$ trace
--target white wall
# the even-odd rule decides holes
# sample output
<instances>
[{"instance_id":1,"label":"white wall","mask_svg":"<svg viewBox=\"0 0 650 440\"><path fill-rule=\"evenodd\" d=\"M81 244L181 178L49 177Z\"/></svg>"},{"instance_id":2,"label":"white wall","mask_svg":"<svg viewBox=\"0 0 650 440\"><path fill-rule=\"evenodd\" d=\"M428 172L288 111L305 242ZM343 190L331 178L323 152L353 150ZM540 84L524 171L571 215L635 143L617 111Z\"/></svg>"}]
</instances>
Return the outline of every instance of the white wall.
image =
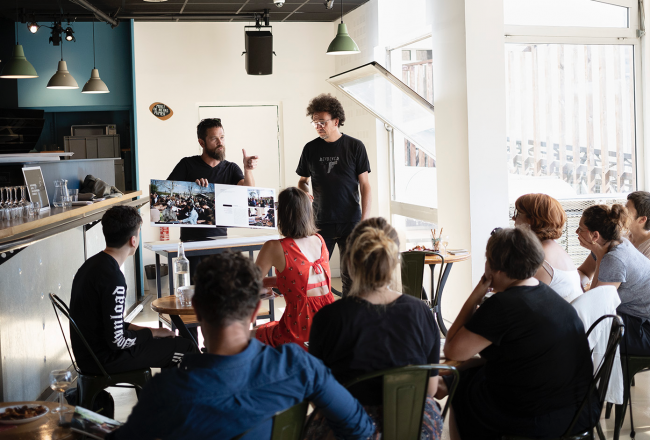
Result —
<instances>
[{"instance_id":1,"label":"white wall","mask_svg":"<svg viewBox=\"0 0 650 440\"><path fill-rule=\"evenodd\" d=\"M334 36L331 23L273 23L274 49L278 56L274 58L273 74L268 76L248 76L244 68L244 25L240 23L157 23L135 22L134 28L137 128L140 188L147 194L150 179L166 178L181 157L200 154L196 136L199 104L249 104L280 103L281 119L281 147L283 151L285 175L283 186L296 186L298 178L295 172L303 146L317 136L304 113L309 100L316 95L334 90L324 81L334 74L334 58L326 55L327 47ZM149 107L153 102L163 102L175 112L169 120L161 121L150 114ZM227 159L241 163L241 147L254 152L254 147L227 144ZM158 240L158 229L145 223L142 232L143 242ZM145 264L153 261L153 253L144 252ZM178 238L178 229L171 228L172 238ZM256 129L252 119L251 130Z\"/></svg>"},{"instance_id":2,"label":"white wall","mask_svg":"<svg viewBox=\"0 0 650 440\"><path fill-rule=\"evenodd\" d=\"M472 251L471 265L464 263L454 265L443 305L443 315L448 319L453 319L484 271L485 247L491 231L496 226L508 226L508 175L505 142L505 88L503 22L503 6L501 0L468 0L457 2L445 0L433 0L433 35L434 101L436 116L436 142L439 183L439 222L453 238L455 247L464 247Z\"/></svg>"}]
</instances>

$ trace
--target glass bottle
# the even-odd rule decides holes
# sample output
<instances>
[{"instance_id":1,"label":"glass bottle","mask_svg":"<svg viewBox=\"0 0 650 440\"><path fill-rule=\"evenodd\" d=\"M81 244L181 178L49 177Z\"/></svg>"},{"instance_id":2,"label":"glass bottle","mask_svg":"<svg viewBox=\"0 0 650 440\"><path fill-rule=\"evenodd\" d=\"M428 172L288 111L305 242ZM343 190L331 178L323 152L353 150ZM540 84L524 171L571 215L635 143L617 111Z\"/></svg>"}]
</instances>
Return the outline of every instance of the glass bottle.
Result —
<instances>
[{"instance_id":1,"label":"glass bottle","mask_svg":"<svg viewBox=\"0 0 650 440\"><path fill-rule=\"evenodd\" d=\"M175 263L175 288L178 289L179 287L190 286L189 260L185 256L183 243L179 241L178 250L178 256Z\"/></svg>"}]
</instances>

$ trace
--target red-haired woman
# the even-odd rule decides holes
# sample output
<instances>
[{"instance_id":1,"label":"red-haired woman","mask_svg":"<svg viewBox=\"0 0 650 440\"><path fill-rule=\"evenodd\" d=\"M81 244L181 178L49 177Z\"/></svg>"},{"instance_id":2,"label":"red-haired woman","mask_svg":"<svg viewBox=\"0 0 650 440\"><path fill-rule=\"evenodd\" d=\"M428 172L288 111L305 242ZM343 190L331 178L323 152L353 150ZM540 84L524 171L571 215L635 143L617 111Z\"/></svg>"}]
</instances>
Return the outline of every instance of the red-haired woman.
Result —
<instances>
[{"instance_id":1,"label":"red-haired woman","mask_svg":"<svg viewBox=\"0 0 650 440\"><path fill-rule=\"evenodd\" d=\"M572 302L583 293L580 275L568 254L555 240L559 239L562 235L564 226L566 222L566 214L562 206L556 199L544 194L527 194L518 198L515 203L515 212L513 218L516 226L528 225L532 231L541 241L545 256L544 261L534 277L546 284L568 302Z\"/></svg>"}]
</instances>

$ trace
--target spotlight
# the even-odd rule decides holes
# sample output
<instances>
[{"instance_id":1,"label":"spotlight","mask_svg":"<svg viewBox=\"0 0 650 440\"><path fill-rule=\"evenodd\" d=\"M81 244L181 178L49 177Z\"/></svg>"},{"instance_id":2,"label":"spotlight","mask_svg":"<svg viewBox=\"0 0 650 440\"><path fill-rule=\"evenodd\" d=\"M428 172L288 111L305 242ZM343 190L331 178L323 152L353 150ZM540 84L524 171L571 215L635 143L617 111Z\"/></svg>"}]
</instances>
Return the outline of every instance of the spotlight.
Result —
<instances>
[{"instance_id":1,"label":"spotlight","mask_svg":"<svg viewBox=\"0 0 650 440\"><path fill-rule=\"evenodd\" d=\"M55 46L56 46L60 45L61 39L61 34L63 31L60 22L54 22L51 28L52 29L50 39L49 37L49 42L50 42Z\"/></svg>"},{"instance_id":2,"label":"spotlight","mask_svg":"<svg viewBox=\"0 0 650 440\"><path fill-rule=\"evenodd\" d=\"M37 32L40 27L37 22L33 21L27 24L27 26L30 32L34 34Z\"/></svg>"},{"instance_id":3,"label":"spotlight","mask_svg":"<svg viewBox=\"0 0 650 440\"><path fill-rule=\"evenodd\" d=\"M327 10L328 9L332 9L334 5L334 0L325 0L324 4Z\"/></svg>"},{"instance_id":4,"label":"spotlight","mask_svg":"<svg viewBox=\"0 0 650 440\"><path fill-rule=\"evenodd\" d=\"M76 43L76 39L73 34L75 33L71 27L67 27L64 32L65 32L66 36L65 37L66 41L75 41Z\"/></svg>"}]
</instances>

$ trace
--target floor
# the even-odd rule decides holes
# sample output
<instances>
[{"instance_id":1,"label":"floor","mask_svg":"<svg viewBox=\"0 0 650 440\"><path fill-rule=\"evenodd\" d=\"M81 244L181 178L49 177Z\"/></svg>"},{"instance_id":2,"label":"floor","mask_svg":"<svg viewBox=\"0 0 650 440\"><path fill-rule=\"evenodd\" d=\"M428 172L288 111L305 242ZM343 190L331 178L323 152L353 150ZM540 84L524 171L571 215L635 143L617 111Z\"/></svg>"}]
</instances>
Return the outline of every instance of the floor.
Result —
<instances>
[{"instance_id":1,"label":"floor","mask_svg":"<svg viewBox=\"0 0 650 440\"><path fill-rule=\"evenodd\" d=\"M636 386L632 388L632 400L634 412L636 439L641 440L650 440L650 372L636 375ZM134 390L129 389L109 388L109 392L113 395L115 402L115 417L118 421L125 422L137 401ZM157 326L157 314L151 311L148 302L142 311L133 322L139 325L152 326ZM607 439L613 439L613 430L614 418L613 414L609 420L602 418L601 423ZM283 298L279 298L274 301L276 317L280 317L284 310L285 304ZM620 438L624 440L629 439L630 427L629 413L626 418ZM340 278L332 278L332 285L336 290L341 290ZM443 432L443 440L449 440L449 435L448 429L445 425ZM199 345L203 342L199 334ZM260 320L260 324L266 321Z\"/></svg>"}]
</instances>

